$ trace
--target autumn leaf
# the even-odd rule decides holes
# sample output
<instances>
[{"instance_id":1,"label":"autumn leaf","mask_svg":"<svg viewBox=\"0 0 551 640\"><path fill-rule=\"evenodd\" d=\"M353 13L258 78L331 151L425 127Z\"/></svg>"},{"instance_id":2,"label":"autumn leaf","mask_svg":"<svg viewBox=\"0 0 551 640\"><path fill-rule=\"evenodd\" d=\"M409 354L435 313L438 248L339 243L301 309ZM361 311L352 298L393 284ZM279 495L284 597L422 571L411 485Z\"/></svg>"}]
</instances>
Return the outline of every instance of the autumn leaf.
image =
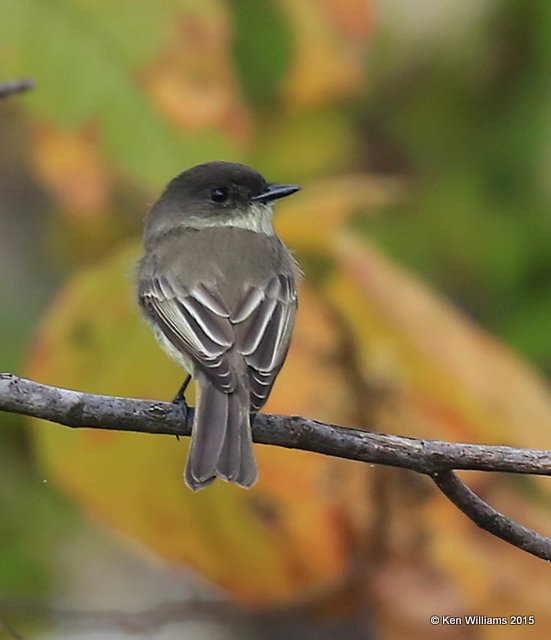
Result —
<instances>
[{"instance_id":1,"label":"autumn leaf","mask_svg":"<svg viewBox=\"0 0 551 640\"><path fill-rule=\"evenodd\" d=\"M215 157L239 155L234 136L227 135L228 124L219 120L206 130L185 132L167 109L157 109L161 88L152 87L149 74L170 52L172 64L163 75L161 82L183 71L188 75L180 80L184 86L190 83L196 89L189 108L202 110L204 103L201 99L201 82L193 83L197 70L180 61L187 54L179 30L183 24L200 26L198 39L210 36L206 27L212 16L219 15L217 26L227 19L219 9L219 3L209 1L196 6L153 3L143 0L131 3L69 3L45 4L37 0L23 0L8 3L0 25L3 54L12 61L11 73L16 76L31 70L38 87L24 104L29 116L60 130L61 134L93 127L98 154L108 160L108 165L149 189L158 189L168 176L176 174L183 168ZM237 107L239 100L230 81L218 90L223 103ZM222 43L217 45L219 60L230 61ZM231 118L231 106L223 118ZM174 43L180 41L180 46L174 49ZM229 52L229 41L224 45Z\"/></svg>"},{"instance_id":2,"label":"autumn leaf","mask_svg":"<svg viewBox=\"0 0 551 640\"><path fill-rule=\"evenodd\" d=\"M111 177L98 153L97 144L97 131L92 127L84 127L77 131L61 130L44 123L35 128L34 146L35 148L34 161L37 173L45 184L51 189L52 195L63 211L76 218L89 218L97 216L104 216L108 213L110 200Z\"/></svg>"},{"instance_id":3,"label":"autumn leaf","mask_svg":"<svg viewBox=\"0 0 551 640\"><path fill-rule=\"evenodd\" d=\"M358 92L365 86L365 57L371 23L369 3L356 0L345 0L341 2L321 0L312 0L308 2L293 2L293 0L280 0L293 30L295 45L294 63L288 74L283 91L290 110L310 108L326 103L330 103Z\"/></svg>"},{"instance_id":4,"label":"autumn leaf","mask_svg":"<svg viewBox=\"0 0 551 640\"><path fill-rule=\"evenodd\" d=\"M412 602L395 603L395 581L406 578L433 602L439 593L442 608L461 612L480 600L482 584L488 608L511 608L511 600L499 591L501 569L527 561L540 582L546 565L516 558L517 551L481 534L425 480L397 470L387 470L274 447L256 447L260 470L259 484L250 492L219 482L200 494L189 493L180 480L188 444L163 437L113 432L71 432L41 424L35 428L36 445L45 468L91 514L139 542L174 565L189 565L244 604L263 606L324 597L343 588L350 579L352 566L363 567L378 596L381 628L390 636L416 628L421 636L423 624ZM501 396L502 381L512 381L526 410L544 421L549 402L544 386L530 369L413 277L347 230L362 209L388 202L394 191L373 189L375 184L358 176L327 185L284 205L276 223L287 241L311 255L327 256L330 265L320 277L307 277L300 290L301 306L291 351L266 410L281 413L299 413L323 420L424 437L516 443L520 435L510 391ZM163 355L132 304L128 274L137 248L129 248L105 264L78 274L64 289L43 324L30 363L29 374L45 382L105 393L169 399L178 387L183 373ZM476 475L470 481L474 489L498 505L508 495L505 512L542 530L549 527L549 511L540 503L530 503L520 484L513 489L500 478ZM492 580L484 579L484 565L493 562ZM537 593L527 590L526 601L537 603ZM486 558L475 569L471 558ZM376 539L369 534L382 528Z\"/></svg>"},{"instance_id":5,"label":"autumn leaf","mask_svg":"<svg viewBox=\"0 0 551 640\"><path fill-rule=\"evenodd\" d=\"M261 476L258 484L251 492L220 482L196 495L184 486L182 476L188 441L119 432L83 431L72 432L40 423L34 430L38 451L49 476L54 478L93 515L146 546L172 563L189 565L239 599L253 605L296 600L343 581L358 547L366 511L349 498L365 485L366 468L312 454L269 447L256 447ZM128 276L136 248L124 251L105 264L81 273L66 285L42 325L27 369L30 376L51 383L97 392L169 399L178 387L184 373L166 358L138 313L131 296ZM304 306L288 361L270 401L271 410L301 412L327 419L338 419L346 405L346 381L334 371L330 385L320 395L319 374L334 352L334 329L307 286L300 293Z\"/></svg>"}]
</instances>

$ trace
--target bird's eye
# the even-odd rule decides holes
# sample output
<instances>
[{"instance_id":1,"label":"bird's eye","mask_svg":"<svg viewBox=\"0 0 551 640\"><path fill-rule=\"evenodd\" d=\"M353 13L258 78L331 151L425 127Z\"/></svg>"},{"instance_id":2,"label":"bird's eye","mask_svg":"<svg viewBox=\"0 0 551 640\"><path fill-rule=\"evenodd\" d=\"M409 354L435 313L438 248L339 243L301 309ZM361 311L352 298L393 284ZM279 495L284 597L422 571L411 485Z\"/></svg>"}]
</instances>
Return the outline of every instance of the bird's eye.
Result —
<instances>
[{"instance_id":1,"label":"bird's eye","mask_svg":"<svg viewBox=\"0 0 551 640\"><path fill-rule=\"evenodd\" d=\"M220 204L226 202L229 197L229 192L227 188L221 187L216 187L212 189L210 196L213 202Z\"/></svg>"}]
</instances>

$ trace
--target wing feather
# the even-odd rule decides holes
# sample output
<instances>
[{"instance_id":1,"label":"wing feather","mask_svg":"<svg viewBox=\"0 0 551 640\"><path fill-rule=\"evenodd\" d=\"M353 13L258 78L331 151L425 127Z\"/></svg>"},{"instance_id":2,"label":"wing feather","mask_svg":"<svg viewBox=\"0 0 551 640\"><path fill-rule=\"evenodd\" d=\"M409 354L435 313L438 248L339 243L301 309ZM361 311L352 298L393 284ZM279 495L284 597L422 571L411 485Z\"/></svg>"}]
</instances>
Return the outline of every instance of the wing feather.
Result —
<instances>
[{"instance_id":1,"label":"wing feather","mask_svg":"<svg viewBox=\"0 0 551 640\"><path fill-rule=\"evenodd\" d=\"M263 301L265 296L264 291L258 287L251 287L244 296L236 312L232 316L232 321L234 324L238 324L248 319Z\"/></svg>"},{"instance_id":2,"label":"wing feather","mask_svg":"<svg viewBox=\"0 0 551 640\"><path fill-rule=\"evenodd\" d=\"M276 299L271 299L267 298L260 304L252 315L240 325L235 325L239 328L237 332L238 339L237 342L239 350L244 356L252 356L258 349L263 338L277 303Z\"/></svg>"},{"instance_id":3,"label":"wing feather","mask_svg":"<svg viewBox=\"0 0 551 640\"><path fill-rule=\"evenodd\" d=\"M159 276L142 281L139 295L142 303L151 318L158 326L168 340L176 349L185 354L200 367L215 386L228 393L234 390L236 383L236 376L229 363L226 354L234 344L234 332L228 317L229 313L224 304L203 285L196 296L196 290L189 290L180 285L174 285L167 276Z\"/></svg>"},{"instance_id":4,"label":"wing feather","mask_svg":"<svg viewBox=\"0 0 551 640\"><path fill-rule=\"evenodd\" d=\"M235 369L235 359L230 358L230 354L236 351L243 357L248 374L251 397L251 410L258 411L266 401L287 353L296 312L297 302L294 281L291 276L283 275L274 276L265 287L250 287L235 306L236 310L233 314L226 302L214 287L200 283L189 289L164 274L141 281L139 294L142 304L172 345L198 365L211 382L222 391L229 393L235 391L238 373Z\"/></svg>"},{"instance_id":5,"label":"wing feather","mask_svg":"<svg viewBox=\"0 0 551 640\"><path fill-rule=\"evenodd\" d=\"M243 355L248 366L249 378L249 386L251 394L251 410L258 411L267 400L276 377L285 359L289 346L297 305L294 283L290 276L280 275L273 278L264 289L252 288L248 291L237 313L231 319L235 328L236 346Z\"/></svg>"}]
</instances>

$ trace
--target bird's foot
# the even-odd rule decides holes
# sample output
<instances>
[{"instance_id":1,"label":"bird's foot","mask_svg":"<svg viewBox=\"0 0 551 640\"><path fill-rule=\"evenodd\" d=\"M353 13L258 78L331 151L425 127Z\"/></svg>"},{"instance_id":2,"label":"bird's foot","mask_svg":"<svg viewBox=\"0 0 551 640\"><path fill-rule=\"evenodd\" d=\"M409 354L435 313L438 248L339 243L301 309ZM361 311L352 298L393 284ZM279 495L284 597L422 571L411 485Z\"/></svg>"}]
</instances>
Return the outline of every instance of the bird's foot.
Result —
<instances>
[{"instance_id":1,"label":"bird's foot","mask_svg":"<svg viewBox=\"0 0 551 640\"><path fill-rule=\"evenodd\" d=\"M172 403L177 405L181 408L184 415L187 419L188 406L185 397L185 391L186 391L191 379L191 375L188 375L182 384L180 388L175 396L172 401ZM179 436L177 434L176 438L179 440Z\"/></svg>"},{"instance_id":2,"label":"bird's foot","mask_svg":"<svg viewBox=\"0 0 551 640\"><path fill-rule=\"evenodd\" d=\"M177 393L174 397L172 401L173 404L178 404L178 405L182 404L187 408L187 404L185 398L185 391L186 391L191 379L191 375L188 375L182 384Z\"/></svg>"}]
</instances>

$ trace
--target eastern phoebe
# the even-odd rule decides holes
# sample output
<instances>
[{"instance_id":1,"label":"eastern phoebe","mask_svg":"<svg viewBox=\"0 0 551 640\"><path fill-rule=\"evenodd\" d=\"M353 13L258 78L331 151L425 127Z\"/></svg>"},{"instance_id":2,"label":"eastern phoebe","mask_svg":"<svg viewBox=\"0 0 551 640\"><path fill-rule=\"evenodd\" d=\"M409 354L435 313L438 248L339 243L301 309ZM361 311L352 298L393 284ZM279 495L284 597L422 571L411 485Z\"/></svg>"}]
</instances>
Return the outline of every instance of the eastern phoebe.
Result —
<instances>
[{"instance_id":1,"label":"eastern phoebe","mask_svg":"<svg viewBox=\"0 0 551 640\"><path fill-rule=\"evenodd\" d=\"M299 191L298 185L270 185L260 174L245 165L226 162L209 162L184 171L170 182L147 216L144 235L144 255L139 262L138 297L140 306L163 349L195 379L197 392L191 446L184 477L191 490L202 489L218 477L245 487L253 486L258 476L252 444L250 414L258 412L265 403L287 354L297 307L296 284L300 271L292 255L274 232L272 225L272 201Z\"/></svg>"}]
</instances>

